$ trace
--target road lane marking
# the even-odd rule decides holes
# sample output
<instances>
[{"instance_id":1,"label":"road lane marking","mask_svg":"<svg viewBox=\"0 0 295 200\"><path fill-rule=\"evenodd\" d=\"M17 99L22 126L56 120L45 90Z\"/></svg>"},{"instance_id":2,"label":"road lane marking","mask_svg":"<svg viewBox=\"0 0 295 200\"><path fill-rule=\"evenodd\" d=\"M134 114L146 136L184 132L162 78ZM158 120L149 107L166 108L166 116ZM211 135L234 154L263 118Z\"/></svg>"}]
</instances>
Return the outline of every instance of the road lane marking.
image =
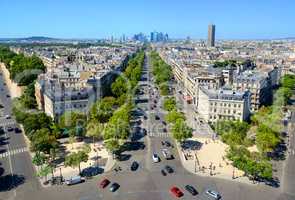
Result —
<instances>
[{"instance_id":1,"label":"road lane marking","mask_svg":"<svg viewBox=\"0 0 295 200\"><path fill-rule=\"evenodd\" d=\"M24 148L12 149L14 150L9 150L9 148L7 148L7 151L3 153L0 154L0 158L4 158L12 156L20 153L27 152L28 150L28 148L26 147L22 147Z\"/></svg>"}]
</instances>

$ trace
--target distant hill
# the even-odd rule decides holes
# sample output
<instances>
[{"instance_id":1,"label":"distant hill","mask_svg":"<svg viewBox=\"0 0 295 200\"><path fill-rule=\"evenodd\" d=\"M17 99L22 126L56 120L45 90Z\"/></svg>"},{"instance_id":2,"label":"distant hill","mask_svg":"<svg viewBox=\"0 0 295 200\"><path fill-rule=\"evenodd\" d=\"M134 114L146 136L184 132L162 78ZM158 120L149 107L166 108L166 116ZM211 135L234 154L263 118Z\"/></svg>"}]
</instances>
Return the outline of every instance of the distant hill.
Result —
<instances>
[{"instance_id":1,"label":"distant hill","mask_svg":"<svg viewBox=\"0 0 295 200\"><path fill-rule=\"evenodd\" d=\"M45 41L52 40L56 40L58 39L48 37L40 36L31 36L33 37L24 38L20 38L20 40L36 41Z\"/></svg>"}]
</instances>

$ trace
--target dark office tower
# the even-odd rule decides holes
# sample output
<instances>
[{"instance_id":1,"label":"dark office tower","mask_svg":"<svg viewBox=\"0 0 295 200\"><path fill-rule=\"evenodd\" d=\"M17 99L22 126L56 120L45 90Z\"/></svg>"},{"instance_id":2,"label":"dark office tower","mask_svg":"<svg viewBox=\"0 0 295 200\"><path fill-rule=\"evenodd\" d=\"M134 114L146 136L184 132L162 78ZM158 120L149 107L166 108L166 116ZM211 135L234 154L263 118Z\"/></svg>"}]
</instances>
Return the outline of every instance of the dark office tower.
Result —
<instances>
[{"instance_id":1,"label":"dark office tower","mask_svg":"<svg viewBox=\"0 0 295 200\"><path fill-rule=\"evenodd\" d=\"M210 47L214 47L215 45L215 25L211 24L208 26L208 37L207 46Z\"/></svg>"},{"instance_id":2,"label":"dark office tower","mask_svg":"<svg viewBox=\"0 0 295 200\"><path fill-rule=\"evenodd\" d=\"M150 39L151 42L157 42L157 37L158 33L155 31L153 32L151 32Z\"/></svg>"}]
</instances>

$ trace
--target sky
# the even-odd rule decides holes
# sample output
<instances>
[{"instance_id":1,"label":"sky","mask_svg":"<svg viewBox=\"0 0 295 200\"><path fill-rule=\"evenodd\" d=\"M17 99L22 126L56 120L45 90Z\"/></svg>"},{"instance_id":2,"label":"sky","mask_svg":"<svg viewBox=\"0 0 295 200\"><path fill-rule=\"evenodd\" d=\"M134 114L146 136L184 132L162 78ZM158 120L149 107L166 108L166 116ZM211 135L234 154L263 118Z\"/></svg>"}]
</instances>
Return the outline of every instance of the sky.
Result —
<instances>
[{"instance_id":1,"label":"sky","mask_svg":"<svg viewBox=\"0 0 295 200\"><path fill-rule=\"evenodd\" d=\"M167 32L171 38L184 38L188 36L198 39L205 39L207 36L207 30L208 24L212 23L216 25L216 39L264 39L290 37L295 37L295 0L0 0L0 38L8 38L38 36L43 36L61 38L109 38L110 36L119 37L124 34L130 36L135 33L142 32L148 34L152 31Z\"/></svg>"}]
</instances>

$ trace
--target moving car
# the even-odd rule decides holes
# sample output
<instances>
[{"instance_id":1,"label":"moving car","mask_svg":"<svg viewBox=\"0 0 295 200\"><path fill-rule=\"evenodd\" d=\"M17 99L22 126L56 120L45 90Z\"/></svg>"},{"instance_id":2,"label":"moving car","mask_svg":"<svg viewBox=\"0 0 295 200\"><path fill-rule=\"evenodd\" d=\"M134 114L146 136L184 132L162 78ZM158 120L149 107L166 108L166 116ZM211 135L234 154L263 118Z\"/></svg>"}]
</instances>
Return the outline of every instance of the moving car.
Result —
<instances>
[{"instance_id":1,"label":"moving car","mask_svg":"<svg viewBox=\"0 0 295 200\"><path fill-rule=\"evenodd\" d=\"M164 157L166 160L173 159L173 157L169 150L165 149L162 149L162 153Z\"/></svg>"},{"instance_id":2,"label":"moving car","mask_svg":"<svg viewBox=\"0 0 295 200\"><path fill-rule=\"evenodd\" d=\"M207 189L205 193L209 196L212 197L217 200L221 199L221 195L217 192L213 190L208 189L208 191Z\"/></svg>"},{"instance_id":3,"label":"moving car","mask_svg":"<svg viewBox=\"0 0 295 200\"><path fill-rule=\"evenodd\" d=\"M82 182L84 180L80 177L82 176L75 176L71 177L71 178L66 180L66 184L70 186L71 185L77 184Z\"/></svg>"},{"instance_id":4,"label":"moving car","mask_svg":"<svg viewBox=\"0 0 295 200\"><path fill-rule=\"evenodd\" d=\"M168 141L166 141L164 142L167 147L171 147L172 146L170 142Z\"/></svg>"},{"instance_id":5,"label":"moving car","mask_svg":"<svg viewBox=\"0 0 295 200\"><path fill-rule=\"evenodd\" d=\"M159 120L161 118L157 115L155 115L155 120Z\"/></svg>"},{"instance_id":6,"label":"moving car","mask_svg":"<svg viewBox=\"0 0 295 200\"><path fill-rule=\"evenodd\" d=\"M154 162L155 163L160 162L160 159L158 155L154 153L152 156L152 158Z\"/></svg>"},{"instance_id":7,"label":"moving car","mask_svg":"<svg viewBox=\"0 0 295 200\"><path fill-rule=\"evenodd\" d=\"M8 126L7 128L7 132L8 130L9 132L14 130L12 127Z\"/></svg>"},{"instance_id":8,"label":"moving car","mask_svg":"<svg viewBox=\"0 0 295 200\"><path fill-rule=\"evenodd\" d=\"M109 191L112 192L114 192L119 189L120 185L119 184L115 182L116 183L113 183L110 187Z\"/></svg>"},{"instance_id":9,"label":"moving car","mask_svg":"<svg viewBox=\"0 0 295 200\"><path fill-rule=\"evenodd\" d=\"M5 115L6 120L7 119L10 119L11 118L10 115Z\"/></svg>"},{"instance_id":10,"label":"moving car","mask_svg":"<svg viewBox=\"0 0 295 200\"><path fill-rule=\"evenodd\" d=\"M166 164L165 169L168 173L173 173L175 171L171 168L173 167L171 167L167 165Z\"/></svg>"},{"instance_id":11,"label":"moving car","mask_svg":"<svg viewBox=\"0 0 295 200\"><path fill-rule=\"evenodd\" d=\"M132 161L131 167L131 171L136 171L137 170L139 166L138 162L134 161L133 163Z\"/></svg>"},{"instance_id":12,"label":"moving car","mask_svg":"<svg viewBox=\"0 0 295 200\"><path fill-rule=\"evenodd\" d=\"M198 194L197 190L192 186L191 185L187 185L186 184L185 189L194 196Z\"/></svg>"},{"instance_id":13,"label":"moving car","mask_svg":"<svg viewBox=\"0 0 295 200\"><path fill-rule=\"evenodd\" d=\"M110 181L108 179L104 179L100 182L99 187L103 189L103 188L107 187L110 183Z\"/></svg>"},{"instance_id":14,"label":"moving car","mask_svg":"<svg viewBox=\"0 0 295 200\"><path fill-rule=\"evenodd\" d=\"M175 186L171 188L170 191L175 197L179 197L178 198L183 196L183 192L177 187L176 188Z\"/></svg>"}]
</instances>

